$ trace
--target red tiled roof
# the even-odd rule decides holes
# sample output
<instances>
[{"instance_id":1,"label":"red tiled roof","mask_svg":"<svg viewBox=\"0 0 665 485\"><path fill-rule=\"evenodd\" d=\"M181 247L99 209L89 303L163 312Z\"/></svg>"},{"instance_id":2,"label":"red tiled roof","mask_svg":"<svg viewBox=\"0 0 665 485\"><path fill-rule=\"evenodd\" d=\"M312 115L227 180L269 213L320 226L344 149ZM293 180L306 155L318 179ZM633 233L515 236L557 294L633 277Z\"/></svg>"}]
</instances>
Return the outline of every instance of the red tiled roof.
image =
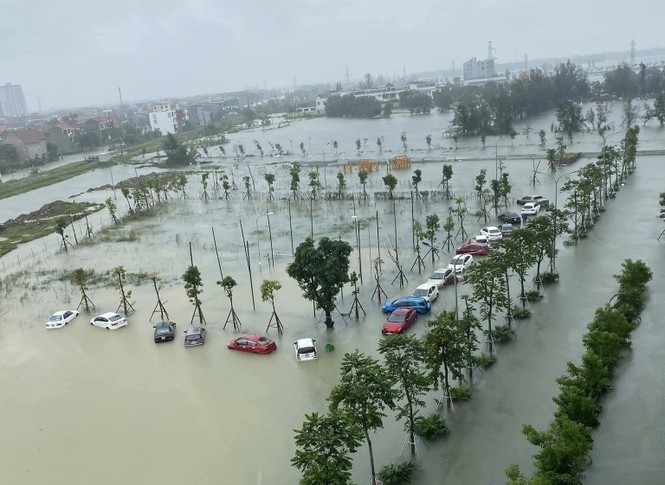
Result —
<instances>
[{"instance_id":1,"label":"red tiled roof","mask_svg":"<svg viewBox=\"0 0 665 485\"><path fill-rule=\"evenodd\" d=\"M36 144L41 142L44 138L42 133L36 129L30 128L20 129L10 132L15 136L21 141L27 145Z\"/></svg>"}]
</instances>

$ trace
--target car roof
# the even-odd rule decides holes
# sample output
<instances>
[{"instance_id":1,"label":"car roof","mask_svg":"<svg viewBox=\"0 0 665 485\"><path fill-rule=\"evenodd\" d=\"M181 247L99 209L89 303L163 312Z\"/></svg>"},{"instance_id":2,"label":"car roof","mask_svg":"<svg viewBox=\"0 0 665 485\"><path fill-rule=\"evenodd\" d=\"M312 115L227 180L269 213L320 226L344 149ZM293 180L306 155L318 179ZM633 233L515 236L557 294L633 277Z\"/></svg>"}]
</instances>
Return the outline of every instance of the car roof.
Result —
<instances>
[{"instance_id":1,"label":"car roof","mask_svg":"<svg viewBox=\"0 0 665 485\"><path fill-rule=\"evenodd\" d=\"M169 320L165 320L163 321L157 322L155 326L157 327L162 326L166 326L175 325L175 323Z\"/></svg>"},{"instance_id":2,"label":"car roof","mask_svg":"<svg viewBox=\"0 0 665 485\"><path fill-rule=\"evenodd\" d=\"M310 346L314 346L314 340L311 338L302 338L304 339L300 339L296 340L296 345L299 347Z\"/></svg>"},{"instance_id":3,"label":"car roof","mask_svg":"<svg viewBox=\"0 0 665 485\"><path fill-rule=\"evenodd\" d=\"M493 230L497 230L499 229L495 226L488 226L484 229L487 229L489 231Z\"/></svg>"},{"instance_id":4,"label":"car roof","mask_svg":"<svg viewBox=\"0 0 665 485\"><path fill-rule=\"evenodd\" d=\"M106 312L108 313L104 313L98 316L102 317L109 318L116 315L120 316L120 315L114 312Z\"/></svg>"},{"instance_id":5,"label":"car roof","mask_svg":"<svg viewBox=\"0 0 665 485\"><path fill-rule=\"evenodd\" d=\"M396 315L405 314L409 312L414 311L416 311L411 308L399 308L395 310L394 310L391 315Z\"/></svg>"},{"instance_id":6,"label":"car roof","mask_svg":"<svg viewBox=\"0 0 665 485\"><path fill-rule=\"evenodd\" d=\"M190 327L186 332L187 335L192 335L201 334L205 329L202 327Z\"/></svg>"},{"instance_id":7,"label":"car roof","mask_svg":"<svg viewBox=\"0 0 665 485\"><path fill-rule=\"evenodd\" d=\"M426 283L420 285L415 289L423 289L428 290L437 285Z\"/></svg>"},{"instance_id":8,"label":"car roof","mask_svg":"<svg viewBox=\"0 0 665 485\"><path fill-rule=\"evenodd\" d=\"M407 297L402 297L396 300L396 302L401 301L411 301L426 302L426 299L422 297L410 296L405 296Z\"/></svg>"}]
</instances>

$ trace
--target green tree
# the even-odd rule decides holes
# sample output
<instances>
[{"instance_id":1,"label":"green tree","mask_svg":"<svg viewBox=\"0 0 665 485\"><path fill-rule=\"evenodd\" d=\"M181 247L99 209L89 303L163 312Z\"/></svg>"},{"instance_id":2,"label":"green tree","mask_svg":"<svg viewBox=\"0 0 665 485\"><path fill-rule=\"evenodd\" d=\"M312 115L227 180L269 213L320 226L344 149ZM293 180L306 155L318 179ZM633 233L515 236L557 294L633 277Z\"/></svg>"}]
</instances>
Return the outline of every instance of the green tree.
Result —
<instances>
[{"instance_id":1,"label":"green tree","mask_svg":"<svg viewBox=\"0 0 665 485\"><path fill-rule=\"evenodd\" d=\"M90 313L90 310L95 308L94 304L87 294L88 287L87 286L88 280L89 278L87 273L82 268L78 268L70 273L69 277L71 282L76 285L81 293L81 299L77 307L77 309L81 307L82 303L85 306L86 312Z\"/></svg>"},{"instance_id":2,"label":"green tree","mask_svg":"<svg viewBox=\"0 0 665 485\"><path fill-rule=\"evenodd\" d=\"M419 183L422 182L422 170L418 169L416 169L413 174L411 178L412 178L412 186L414 187L418 200L420 197L420 193L418 187Z\"/></svg>"},{"instance_id":3,"label":"green tree","mask_svg":"<svg viewBox=\"0 0 665 485\"><path fill-rule=\"evenodd\" d=\"M384 357L386 367L390 375L394 376L397 382L397 391L395 399L404 403L397 406L398 413L396 417L397 420L405 419L405 427L409 437L412 455L416 454L415 439L415 432L416 418L425 404L422 398L431 388L431 383L425 368L426 349L422 341L413 335L397 334L384 339L379 342L379 351Z\"/></svg>"},{"instance_id":4,"label":"green tree","mask_svg":"<svg viewBox=\"0 0 665 485\"><path fill-rule=\"evenodd\" d=\"M305 416L305 420L301 429L295 430L295 442L297 449L290 463L303 472L299 485L351 485L351 475L352 461L350 457L362 442L363 434L361 427L354 423L345 412L333 411L327 414L313 413Z\"/></svg>"},{"instance_id":5,"label":"green tree","mask_svg":"<svg viewBox=\"0 0 665 485\"><path fill-rule=\"evenodd\" d=\"M446 197L446 198L450 198L450 190L449 183L452 178L453 174L453 169L452 165L444 164L442 168L442 179L441 184L443 187Z\"/></svg>"},{"instance_id":6,"label":"green tree","mask_svg":"<svg viewBox=\"0 0 665 485\"><path fill-rule=\"evenodd\" d=\"M55 231L61 238L62 246L65 252L68 252L68 242L65 234L65 230L69 223L64 216L56 219L55 224Z\"/></svg>"},{"instance_id":7,"label":"green tree","mask_svg":"<svg viewBox=\"0 0 665 485\"><path fill-rule=\"evenodd\" d=\"M466 278L472 289L472 294L471 301L479 303L479 309L481 317L487 324L486 334L491 338L492 332L492 323L496 318L496 312L507 309L507 304L504 268L503 263L491 258L487 258L476 263L471 267ZM494 349L492 340L489 340L489 349L492 354Z\"/></svg>"},{"instance_id":8,"label":"green tree","mask_svg":"<svg viewBox=\"0 0 665 485\"><path fill-rule=\"evenodd\" d=\"M665 125L665 93L662 93L655 97L654 106L654 116L659 122L661 128Z\"/></svg>"},{"instance_id":9,"label":"green tree","mask_svg":"<svg viewBox=\"0 0 665 485\"><path fill-rule=\"evenodd\" d=\"M431 149L432 138L430 134L428 134L425 139L426 143L428 147L428 150L432 150Z\"/></svg>"},{"instance_id":10,"label":"green tree","mask_svg":"<svg viewBox=\"0 0 665 485\"><path fill-rule=\"evenodd\" d=\"M269 193L269 199L272 200L274 199L274 195L275 187L274 189L275 175L272 173L265 173L264 175L264 179L268 185Z\"/></svg>"},{"instance_id":11,"label":"green tree","mask_svg":"<svg viewBox=\"0 0 665 485\"><path fill-rule=\"evenodd\" d=\"M316 199L318 192L322 187L319 178L319 174L318 170L313 170L308 173L309 180L310 194L312 199Z\"/></svg>"},{"instance_id":12,"label":"green tree","mask_svg":"<svg viewBox=\"0 0 665 485\"><path fill-rule=\"evenodd\" d=\"M203 291L203 283L200 272L197 266L191 265L182 276L187 297L194 307L194 312L190 322L191 324L197 315L201 324L205 324L205 318L202 311L200 296Z\"/></svg>"},{"instance_id":13,"label":"green tree","mask_svg":"<svg viewBox=\"0 0 665 485\"><path fill-rule=\"evenodd\" d=\"M369 174L366 170L359 170L358 173L358 177L361 184L363 188L363 197L366 198L368 197L366 190L367 179Z\"/></svg>"},{"instance_id":14,"label":"green tree","mask_svg":"<svg viewBox=\"0 0 665 485\"><path fill-rule=\"evenodd\" d=\"M186 147L179 142L173 134L168 133L163 143L162 148L165 152L167 157L166 163L170 165L183 166L188 165L195 162L195 157L188 151Z\"/></svg>"},{"instance_id":15,"label":"green tree","mask_svg":"<svg viewBox=\"0 0 665 485\"><path fill-rule=\"evenodd\" d=\"M368 432L383 428L384 409L394 409L398 392L393 388L394 380L386 368L382 367L378 361L357 351L345 354L340 365L341 373L340 383L332 389L329 398L331 411L340 410L345 411L353 423L362 429L368 448L370 460L371 480L371 485L377 485L372 441Z\"/></svg>"},{"instance_id":16,"label":"green tree","mask_svg":"<svg viewBox=\"0 0 665 485\"><path fill-rule=\"evenodd\" d=\"M346 182L345 178L344 173L340 171L340 172L337 173L337 181L338 179L337 187L338 199L342 200L342 195L344 191L346 188Z\"/></svg>"},{"instance_id":17,"label":"green tree","mask_svg":"<svg viewBox=\"0 0 665 485\"><path fill-rule=\"evenodd\" d=\"M403 131L400 136L402 142L403 148L406 153L407 150L407 135L406 131Z\"/></svg>"},{"instance_id":18,"label":"green tree","mask_svg":"<svg viewBox=\"0 0 665 485\"><path fill-rule=\"evenodd\" d=\"M106 199L105 203L109 211L109 213L114 224L118 224L120 221L117 215L117 207L114 201L110 197Z\"/></svg>"},{"instance_id":19,"label":"green tree","mask_svg":"<svg viewBox=\"0 0 665 485\"><path fill-rule=\"evenodd\" d=\"M287 273L291 278L295 279L302 290L305 298L315 303L317 307L325 311L325 325L330 329L334 324L331 314L335 307L336 298L341 289L349 280L348 272L350 263L349 258L353 248L345 241L334 240L324 237L319 242L318 247L314 247L314 239L308 238L296 248L294 261L287 266Z\"/></svg>"},{"instance_id":20,"label":"green tree","mask_svg":"<svg viewBox=\"0 0 665 485\"><path fill-rule=\"evenodd\" d=\"M395 176L390 173L383 177L382 176L382 181L383 181L388 190L388 196L391 200L393 197L395 187L396 189L397 184L397 180Z\"/></svg>"},{"instance_id":21,"label":"green tree","mask_svg":"<svg viewBox=\"0 0 665 485\"><path fill-rule=\"evenodd\" d=\"M431 371L431 378L437 387L441 389L446 407L450 408L452 404L450 378L462 380L463 376L461 370L465 364L466 335L463 327L456 319L455 312L444 312L427 322L428 330L424 338L427 354L426 362Z\"/></svg>"},{"instance_id":22,"label":"green tree","mask_svg":"<svg viewBox=\"0 0 665 485\"><path fill-rule=\"evenodd\" d=\"M295 162L291 164L289 171L291 178L290 185L290 189L292 192L294 201L297 197L297 193L299 189L301 168L299 163Z\"/></svg>"},{"instance_id":23,"label":"green tree","mask_svg":"<svg viewBox=\"0 0 665 485\"><path fill-rule=\"evenodd\" d=\"M356 147L358 155L359 157L360 155L362 145L361 140L358 138L356 141Z\"/></svg>"}]
</instances>

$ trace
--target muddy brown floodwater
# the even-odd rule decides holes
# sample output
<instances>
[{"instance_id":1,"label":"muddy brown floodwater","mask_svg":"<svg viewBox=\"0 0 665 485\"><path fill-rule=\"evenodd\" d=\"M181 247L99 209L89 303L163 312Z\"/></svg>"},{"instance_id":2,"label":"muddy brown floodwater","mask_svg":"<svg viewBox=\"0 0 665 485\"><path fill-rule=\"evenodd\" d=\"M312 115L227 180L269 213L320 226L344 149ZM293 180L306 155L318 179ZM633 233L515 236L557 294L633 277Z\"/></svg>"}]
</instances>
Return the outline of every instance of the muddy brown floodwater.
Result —
<instances>
[{"instance_id":1,"label":"muddy brown floodwater","mask_svg":"<svg viewBox=\"0 0 665 485\"><path fill-rule=\"evenodd\" d=\"M357 349L375 356L383 317L378 302L369 300L374 287L369 261L377 256L376 222L372 218L378 210L384 274L381 281L389 296L409 294L434 268L447 265L447 254L421 273L407 271L408 285L403 289L390 284L396 273L384 247L394 235L393 203L372 200L355 205L361 228L362 283L360 298L368 314L359 321L337 314L335 328L327 331L284 268L292 260L288 202L244 199L239 191L230 200L199 201L200 183L194 178L190 183L191 200L174 200L159 210L155 217L117 227L117 232L135 231L136 241L97 243L65 253L57 250L56 235L29 244L2 259L0 342L0 430L0 483L15 484L131 483L190 484L296 484L301 474L289 465L295 450L292 431L302 425L305 413L326 410L326 397L337 381L342 354ZM593 465L585 472L586 483L662 483L665 419L659 405L663 389L664 345L665 243L656 241L663 225L658 219L658 193L665 190L665 157L639 157L638 168L581 245L562 248L558 261L561 283L546 288L544 301L532 305L533 317L519 324L516 340L499 348L498 363L475 382L472 400L447 413L436 408L436 392L428 396L426 413L443 412L451 430L449 438L419 448L417 485L505 483L503 471L512 462L531 472L531 455L536 451L519 432L523 423L544 427L554 412L555 379L564 372L567 360L576 361L583 352L581 337L596 308L609 300L617 287L613 278L625 258L643 258L654 272L642 324L633 334L633 347L620 366L613 392L605 399L601 427L594 434ZM54 274L79 267L104 272L122 264L131 273L158 271L163 282L162 299L179 332L175 342L154 345L150 317L157 300L150 284L130 287L136 312L129 316L129 326L113 332L90 326L85 311L64 329L46 331L43 324L52 311L76 307L80 296L69 283L57 281ZM233 299L245 332L264 332L270 315L269 304L261 302L258 289L262 279L277 279L285 286L277 294L276 308L285 327L283 337L275 336L279 349L269 356L247 355L226 350L226 344L239 334L223 328L230 306L216 280L221 280L211 233L214 226L224 273L238 280ZM292 227L296 246L313 229L315 237L340 237L356 247L352 201L348 201L316 201L311 217L309 201L291 202ZM204 347L184 349L182 332L188 327L193 311L179 279L189 263L189 244L204 281L203 306L210 334ZM377 466L399 461L405 434L390 412L375 437ZM504 163L513 183L513 197L536 191L554 200L554 180L542 175L537 189L529 188L531 161L509 160ZM454 162L453 191L474 208L473 179L482 167L494 172L494 161ZM412 265L410 199L396 201L398 239L407 269ZM304 337L316 338L321 355L318 361L298 364L294 357L292 340ZM117 309L119 296L113 288L91 287L89 293L99 313ZM428 200L414 203L416 221L436 212L444 220L451 201ZM363 446L354 456L354 482L365 483L369 476L367 452ZM254 311L238 221L242 220L249 245L256 307ZM435 189L441 175L441 163L423 163L423 190ZM454 292L448 287L434 305L435 311L454 308ZM337 305L344 314L352 303L348 286ZM397 172L401 192L407 192L411 171ZM465 226L472 234L485 224L468 216ZM383 190L378 173L370 176L369 190ZM76 200L103 200L107 193L83 195ZM425 333L425 318L412 329L417 336ZM271 234L276 265L268 265ZM557 177L588 162L583 160L557 173ZM87 189L70 183L71 194ZM326 343L334 344L334 352L324 352ZM270 234L265 213L272 212ZM359 269L354 250L351 267ZM104 213L95 224L108 223Z\"/></svg>"}]
</instances>

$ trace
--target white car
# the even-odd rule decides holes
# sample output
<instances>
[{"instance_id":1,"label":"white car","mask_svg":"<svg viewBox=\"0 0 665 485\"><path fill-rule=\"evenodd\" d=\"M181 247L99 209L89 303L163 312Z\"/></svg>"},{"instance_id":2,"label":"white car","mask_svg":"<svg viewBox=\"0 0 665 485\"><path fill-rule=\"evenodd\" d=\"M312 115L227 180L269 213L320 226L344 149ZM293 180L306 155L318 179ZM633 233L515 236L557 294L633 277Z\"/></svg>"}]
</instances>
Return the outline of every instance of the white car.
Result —
<instances>
[{"instance_id":1,"label":"white car","mask_svg":"<svg viewBox=\"0 0 665 485\"><path fill-rule=\"evenodd\" d=\"M493 241L498 240L503 238L502 234L499 228L494 226L490 226L484 227L480 230L480 235L486 237L489 241Z\"/></svg>"},{"instance_id":2,"label":"white car","mask_svg":"<svg viewBox=\"0 0 665 485\"><path fill-rule=\"evenodd\" d=\"M315 343L317 340L309 338L305 338L294 341L294 347L295 351L296 359L299 362L314 360L318 359L318 354Z\"/></svg>"},{"instance_id":3,"label":"white car","mask_svg":"<svg viewBox=\"0 0 665 485\"><path fill-rule=\"evenodd\" d=\"M58 311L53 314L48 320L45 325L47 329L60 328L64 326L73 320L80 313L76 310L68 310L66 311Z\"/></svg>"},{"instance_id":4,"label":"white car","mask_svg":"<svg viewBox=\"0 0 665 485\"><path fill-rule=\"evenodd\" d=\"M430 275L426 285L435 285L439 289L446 285L454 282L454 279L452 269L446 268L440 268Z\"/></svg>"},{"instance_id":5,"label":"white car","mask_svg":"<svg viewBox=\"0 0 665 485\"><path fill-rule=\"evenodd\" d=\"M417 287L415 291L412 294L412 296L425 298L427 301L431 303L438 298L439 294L439 290L437 284L430 284L426 283Z\"/></svg>"},{"instance_id":6,"label":"white car","mask_svg":"<svg viewBox=\"0 0 665 485\"><path fill-rule=\"evenodd\" d=\"M447 268L454 270L456 274L462 273L466 271L473 263L473 256L469 254L460 254L452 258Z\"/></svg>"},{"instance_id":7,"label":"white car","mask_svg":"<svg viewBox=\"0 0 665 485\"><path fill-rule=\"evenodd\" d=\"M473 242L487 244L489 245L490 243L490 239L485 235L478 235L470 239Z\"/></svg>"},{"instance_id":8,"label":"white car","mask_svg":"<svg viewBox=\"0 0 665 485\"><path fill-rule=\"evenodd\" d=\"M98 316L94 318L90 321L90 324L110 330L114 330L128 325L127 319L116 313L109 312Z\"/></svg>"},{"instance_id":9,"label":"white car","mask_svg":"<svg viewBox=\"0 0 665 485\"><path fill-rule=\"evenodd\" d=\"M540 209L540 205L535 203L525 203L522 208L521 213L521 215L537 215Z\"/></svg>"}]
</instances>

